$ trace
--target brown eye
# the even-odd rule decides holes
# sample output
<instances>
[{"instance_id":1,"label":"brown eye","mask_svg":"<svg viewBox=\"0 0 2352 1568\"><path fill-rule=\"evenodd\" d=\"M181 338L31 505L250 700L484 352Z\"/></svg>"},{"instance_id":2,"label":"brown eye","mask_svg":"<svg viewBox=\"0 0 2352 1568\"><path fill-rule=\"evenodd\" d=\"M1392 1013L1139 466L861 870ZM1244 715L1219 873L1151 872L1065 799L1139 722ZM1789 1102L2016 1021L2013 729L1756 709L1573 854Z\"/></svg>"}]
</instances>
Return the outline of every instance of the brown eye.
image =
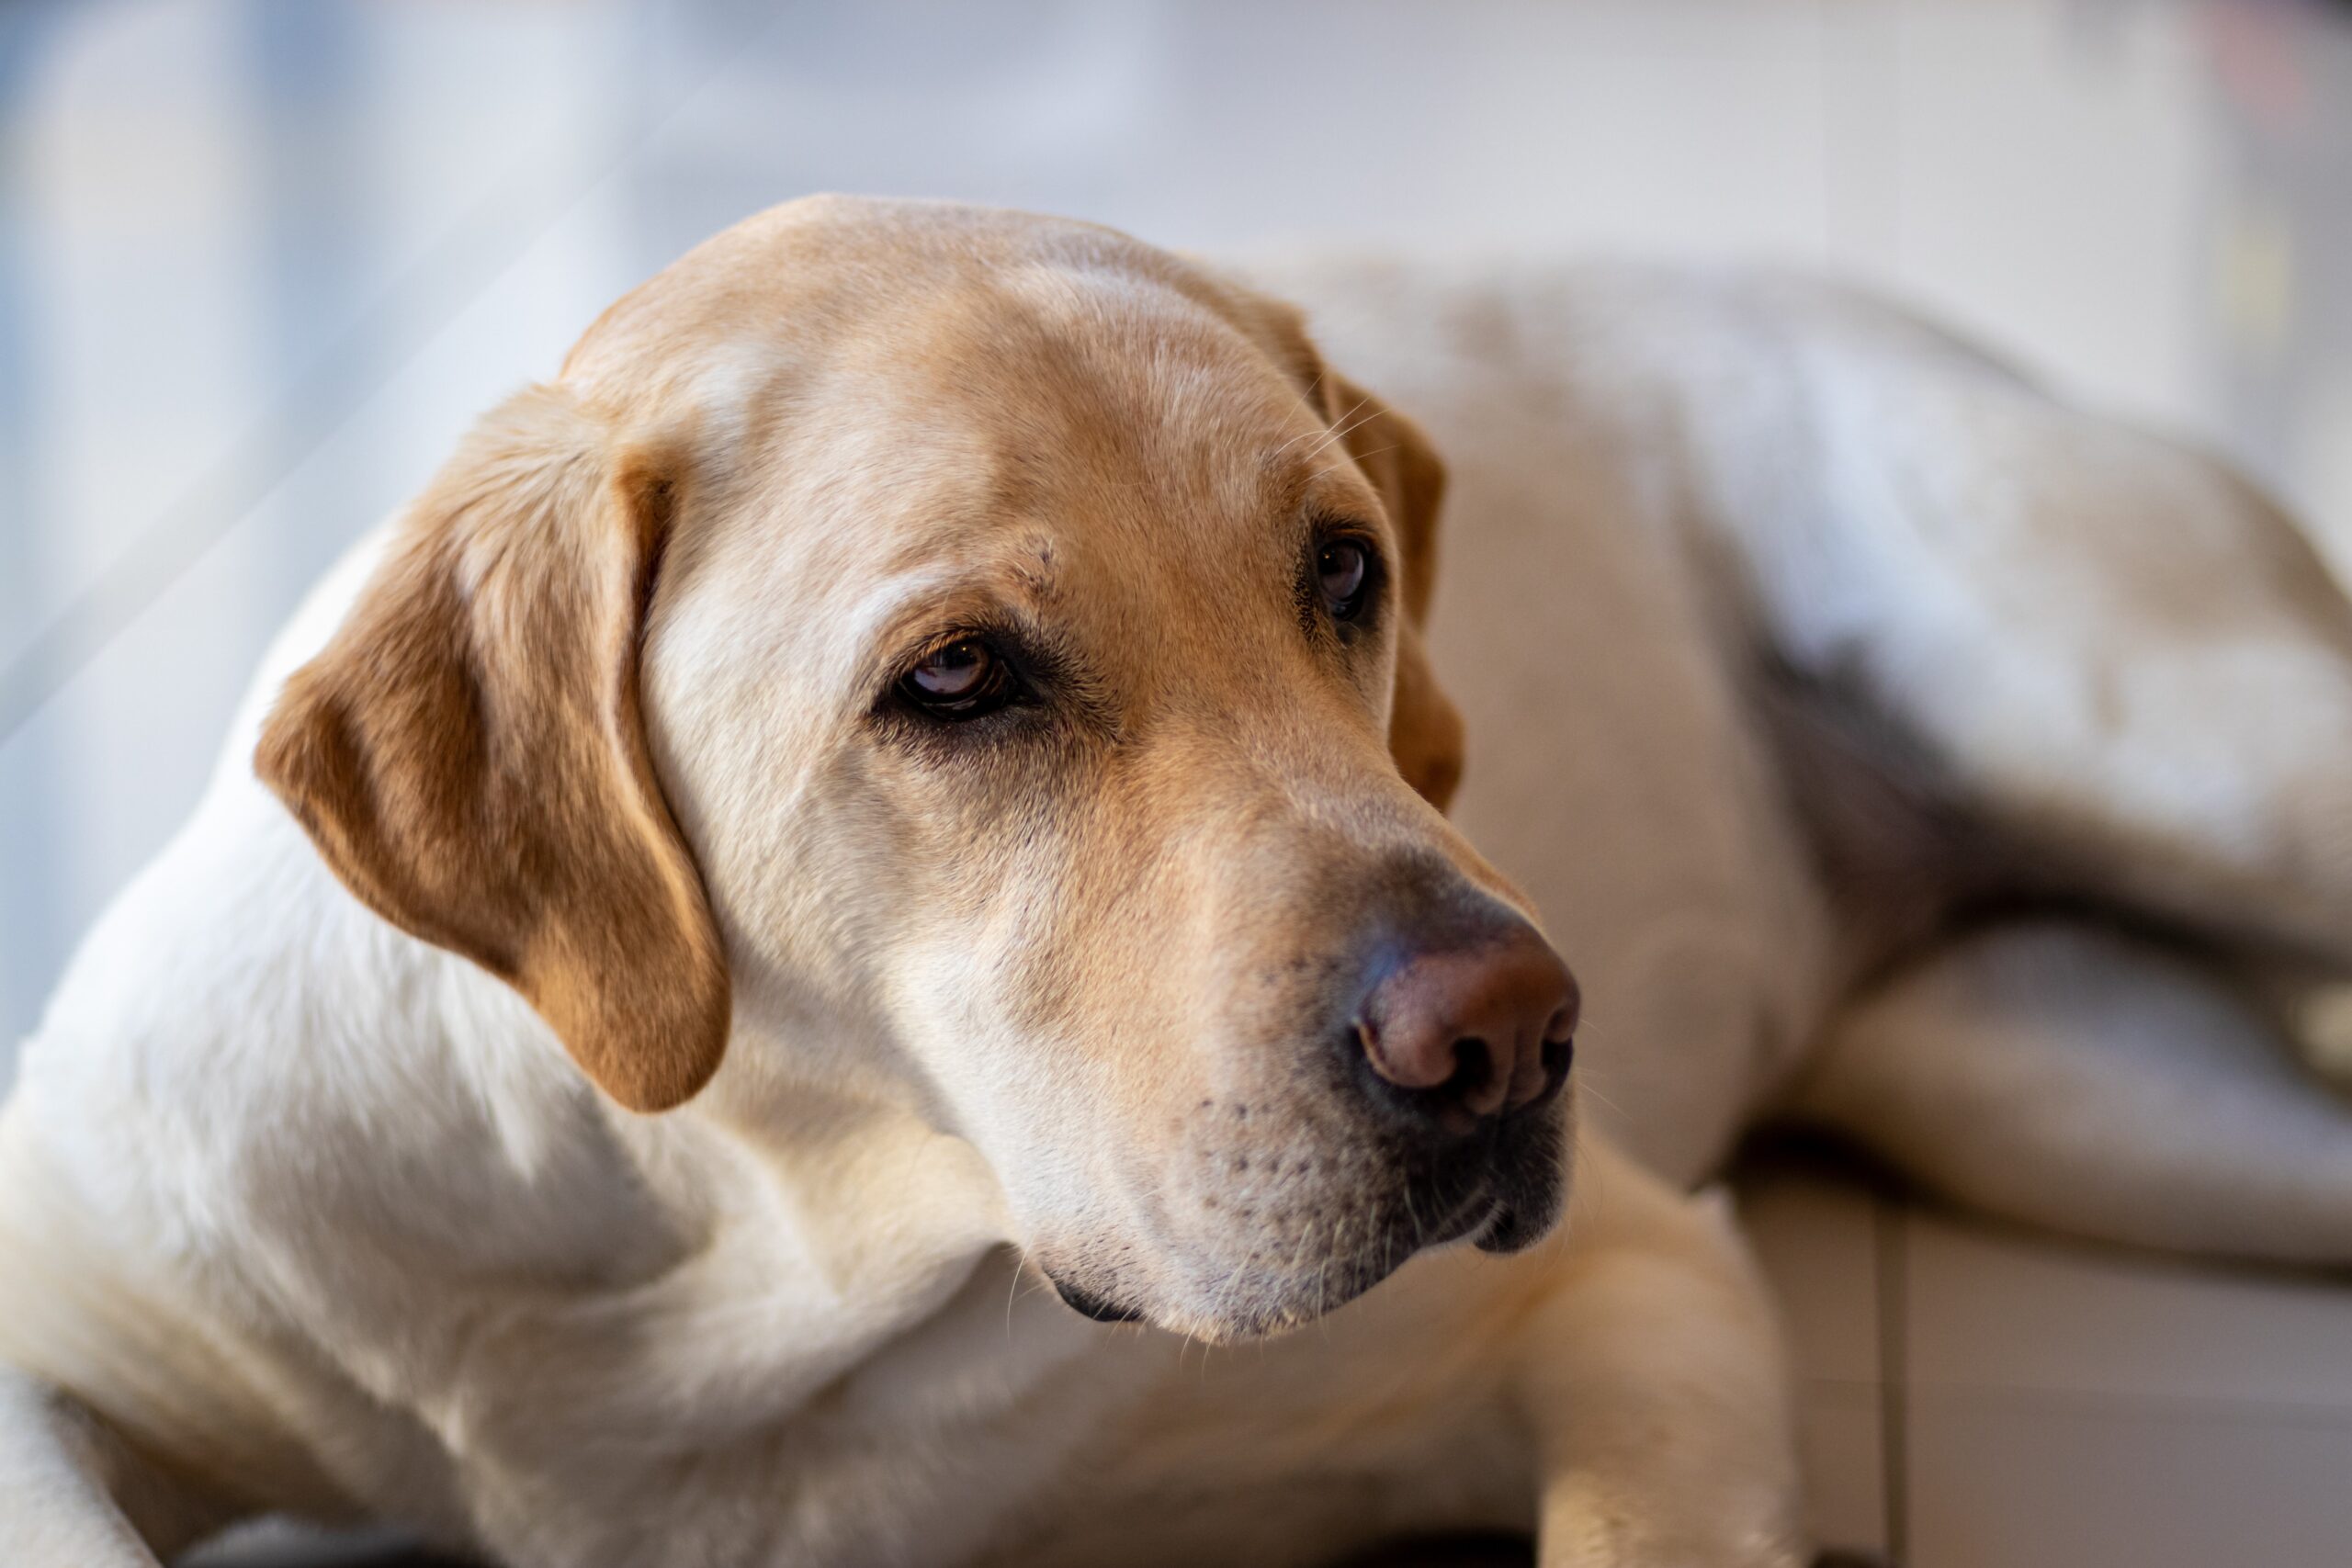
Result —
<instances>
[{"instance_id":1,"label":"brown eye","mask_svg":"<svg viewBox=\"0 0 2352 1568\"><path fill-rule=\"evenodd\" d=\"M940 648L924 656L899 682L900 691L910 701L927 711L945 716L972 717L1001 706L1013 694L1013 684L1001 659L984 640L967 637Z\"/></svg>"},{"instance_id":2,"label":"brown eye","mask_svg":"<svg viewBox=\"0 0 2352 1568\"><path fill-rule=\"evenodd\" d=\"M1370 570L1370 556L1363 543L1347 539L1334 539L1320 546L1316 561L1319 586L1329 611L1337 620L1351 620L1361 610Z\"/></svg>"}]
</instances>

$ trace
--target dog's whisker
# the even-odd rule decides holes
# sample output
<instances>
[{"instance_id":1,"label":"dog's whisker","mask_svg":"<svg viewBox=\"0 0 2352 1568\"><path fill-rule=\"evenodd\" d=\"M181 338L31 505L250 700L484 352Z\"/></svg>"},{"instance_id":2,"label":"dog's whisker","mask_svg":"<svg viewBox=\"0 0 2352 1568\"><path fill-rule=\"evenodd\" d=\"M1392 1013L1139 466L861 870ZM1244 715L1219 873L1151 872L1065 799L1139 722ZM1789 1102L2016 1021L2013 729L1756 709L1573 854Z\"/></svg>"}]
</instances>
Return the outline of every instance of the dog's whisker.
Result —
<instances>
[{"instance_id":1,"label":"dog's whisker","mask_svg":"<svg viewBox=\"0 0 2352 1568\"><path fill-rule=\"evenodd\" d=\"M1368 397L1356 404L1356 409L1365 411L1358 417L1343 416L1340 422L1337 423L1325 439L1306 455L1310 459L1336 442L1340 441L1379 416L1383 410ZM1351 410L1349 414L1355 415L1355 410Z\"/></svg>"},{"instance_id":2,"label":"dog's whisker","mask_svg":"<svg viewBox=\"0 0 2352 1568\"><path fill-rule=\"evenodd\" d=\"M1371 400L1368 396L1360 400L1329 424L1319 424L1288 439L1274 449L1272 457L1278 458L1302 441L1321 437L1322 441L1306 455L1310 457L1329 439L1332 429Z\"/></svg>"},{"instance_id":3,"label":"dog's whisker","mask_svg":"<svg viewBox=\"0 0 2352 1568\"><path fill-rule=\"evenodd\" d=\"M1025 1242L1019 1245L1019 1254L1008 1285L1004 1319L1005 1336L1008 1342L1012 1338L1012 1314L1022 1283L1028 1270L1029 1252Z\"/></svg>"},{"instance_id":4,"label":"dog's whisker","mask_svg":"<svg viewBox=\"0 0 2352 1568\"><path fill-rule=\"evenodd\" d=\"M1580 1079L1577 1091L1579 1096L1589 1098L1611 1111L1622 1116L1625 1113L1624 1107L1615 1101L1588 1078Z\"/></svg>"},{"instance_id":5,"label":"dog's whisker","mask_svg":"<svg viewBox=\"0 0 2352 1568\"><path fill-rule=\"evenodd\" d=\"M1352 427L1347 422L1374 402L1368 394L1353 404L1326 429L1303 434L1284 443L1273 455L1278 457L1299 441L1318 434L1319 439L1302 455L1301 461L1310 461L1336 441L1343 439ZM1374 407L1363 417L1367 421L1377 414L1378 409Z\"/></svg>"}]
</instances>

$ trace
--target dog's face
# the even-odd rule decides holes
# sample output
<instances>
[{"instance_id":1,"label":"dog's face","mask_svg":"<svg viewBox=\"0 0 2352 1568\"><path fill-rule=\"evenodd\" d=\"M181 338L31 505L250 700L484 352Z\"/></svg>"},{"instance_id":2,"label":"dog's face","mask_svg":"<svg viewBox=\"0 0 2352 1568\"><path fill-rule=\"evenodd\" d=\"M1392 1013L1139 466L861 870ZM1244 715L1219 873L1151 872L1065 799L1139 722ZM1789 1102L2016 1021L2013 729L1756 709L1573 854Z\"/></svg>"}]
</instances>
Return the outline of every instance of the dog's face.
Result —
<instances>
[{"instance_id":1,"label":"dog's face","mask_svg":"<svg viewBox=\"0 0 2352 1568\"><path fill-rule=\"evenodd\" d=\"M964 209L823 201L781 210L723 236L616 307L575 352L560 389L527 395L451 467L333 649L297 677L265 738L260 764L353 888L405 928L473 956L522 988L608 1091L645 1110L692 1095L733 1038L744 1104L810 1083L907 1098L987 1157L1032 1258L1080 1309L1220 1337L1298 1323L1366 1289L1421 1246L1468 1236L1499 1249L1540 1235L1559 1208L1572 986L1507 886L1444 823L1458 731L1418 654L1439 470L1411 425L1319 366L1288 314L1164 255L1093 228ZM424 693L385 713L386 671L423 667Z\"/></svg>"}]
</instances>

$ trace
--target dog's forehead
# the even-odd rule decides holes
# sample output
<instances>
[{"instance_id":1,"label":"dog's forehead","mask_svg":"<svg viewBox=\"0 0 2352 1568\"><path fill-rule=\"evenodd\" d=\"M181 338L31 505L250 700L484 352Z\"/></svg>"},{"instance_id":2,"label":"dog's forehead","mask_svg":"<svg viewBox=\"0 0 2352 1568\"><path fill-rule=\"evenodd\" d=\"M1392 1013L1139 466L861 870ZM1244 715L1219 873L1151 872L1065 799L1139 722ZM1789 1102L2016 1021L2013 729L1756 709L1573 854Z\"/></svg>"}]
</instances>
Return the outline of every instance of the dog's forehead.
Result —
<instances>
[{"instance_id":1,"label":"dog's forehead","mask_svg":"<svg viewBox=\"0 0 2352 1568\"><path fill-rule=\"evenodd\" d=\"M733 458L739 468L779 479L774 497L805 526L848 530L874 564L896 569L1006 528L1059 531L1125 558L1208 548L1199 565L1250 568L1262 550L1286 556L1293 541L1265 523L1312 504L1330 513L1377 518L1380 501L1294 374L1233 321L1153 276L1057 259L933 278L932 287L863 303L855 327L781 358L742 343L717 346L701 375L706 430L752 433Z\"/></svg>"},{"instance_id":2,"label":"dog's forehead","mask_svg":"<svg viewBox=\"0 0 2352 1568\"><path fill-rule=\"evenodd\" d=\"M715 268L697 262L656 291L679 296L607 319L576 373L612 378L614 344L635 337L657 361L621 382L639 390L662 384L691 409L707 504L673 564L709 559L704 592L741 604L747 645L784 635L755 618L788 609L788 624L828 626L823 662L851 679L857 650L923 618L1008 603L1076 632L1115 630L1140 650L1147 626L1188 618L1294 617L1298 554L1311 513L1378 522L1379 499L1325 421L1296 360L1185 263L1106 231L951 209L938 222L853 221L875 204L851 202L840 220L786 225ZM669 322L657 352L643 324L658 316ZM785 271L791 285L757 286L757 276Z\"/></svg>"},{"instance_id":3,"label":"dog's forehead","mask_svg":"<svg viewBox=\"0 0 2352 1568\"><path fill-rule=\"evenodd\" d=\"M1204 320L1219 316L1231 332L1262 332L1268 324L1251 300L1182 258L1110 230L1075 220L948 203L822 197L797 200L746 220L689 252L611 306L573 346L563 377L613 403L647 409L692 387L708 360L761 352L778 363L817 364L860 351L905 354L922 334L908 332L909 318L989 315L985 307L1025 297L1033 310L1079 304L1075 317L1109 303L1089 326L1106 326L1118 314L1183 300ZM1056 289L1056 281L1090 287Z\"/></svg>"},{"instance_id":4,"label":"dog's forehead","mask_svg":"<svg viewBox=\"0 0 2352 1568\"><path fill-rule=\"evenodd\" d=\"M831 476L827 483L894 481L902 494L985 479L1007 515L1086 508L1125 513L1140 493L1202 523L1250 515L1268 488L1338 467L1326 489L1356 477L1343 449L1326 447L1312 353L1288 314L1175 255L1089 223L956 205L818 197L771 209L707 242L615 305L575 346L564 374L643 426L692 429L691 439L717 467Z\"/></svg>"},{"instance_id":5,"label":"dog's forehead","mask_svg":"<svg viewBox=\"0 0 2352 1568\"><path fill-rule=\"evenodd\" d=\"M1317 439L1324 431L1299 387L1226 320L1157 284L1124 273L1023 268L941 299L908 334L901 402L927 431L954 431L969 471L986 474L994 510L1002 515L1079 517L1114 532L1244 526L1289 503L1332 462Z\"/></svg>"}]
</instances>

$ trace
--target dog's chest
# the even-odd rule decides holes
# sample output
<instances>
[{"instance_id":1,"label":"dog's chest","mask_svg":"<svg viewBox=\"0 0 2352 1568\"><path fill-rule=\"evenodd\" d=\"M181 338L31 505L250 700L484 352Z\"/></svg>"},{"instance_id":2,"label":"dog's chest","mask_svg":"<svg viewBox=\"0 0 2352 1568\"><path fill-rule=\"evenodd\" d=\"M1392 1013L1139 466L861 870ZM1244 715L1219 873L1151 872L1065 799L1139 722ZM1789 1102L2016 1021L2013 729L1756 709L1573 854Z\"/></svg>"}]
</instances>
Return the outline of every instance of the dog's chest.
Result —
<instances>
[{"instance_id":1,"label":"dog's chest","mask_svg":"<svg viewBox=\"0 0 2352 1568\"><path fill-rule=\"evenodd\" d=\"M1010 1255L991 1255L940 1309L800 1401L783 1393L807 1377L802 1357L787 1343L713 1345L708 1355L640 1370L673 1389L676 1403L666 1424L643 1405L600 1421L594 1411L549 1416L545 1447L471 1455L461 1467L483 1545L515 1563L625 1564L659 1561L784 1566L979 1561L1004 1540L1016 1538L1086 1472L1086 1445L1146 1390L1158 1359L1130 1337L1082 1321L1021 1275ZM766 1307L752 1294L709 1303L712 1323L758 1320ZM765 1419L756 1416L761 1388L779 1393ZM730 1396L698 1400L695 1391L724 1384Z\"/></svg>"}]
</instances>

